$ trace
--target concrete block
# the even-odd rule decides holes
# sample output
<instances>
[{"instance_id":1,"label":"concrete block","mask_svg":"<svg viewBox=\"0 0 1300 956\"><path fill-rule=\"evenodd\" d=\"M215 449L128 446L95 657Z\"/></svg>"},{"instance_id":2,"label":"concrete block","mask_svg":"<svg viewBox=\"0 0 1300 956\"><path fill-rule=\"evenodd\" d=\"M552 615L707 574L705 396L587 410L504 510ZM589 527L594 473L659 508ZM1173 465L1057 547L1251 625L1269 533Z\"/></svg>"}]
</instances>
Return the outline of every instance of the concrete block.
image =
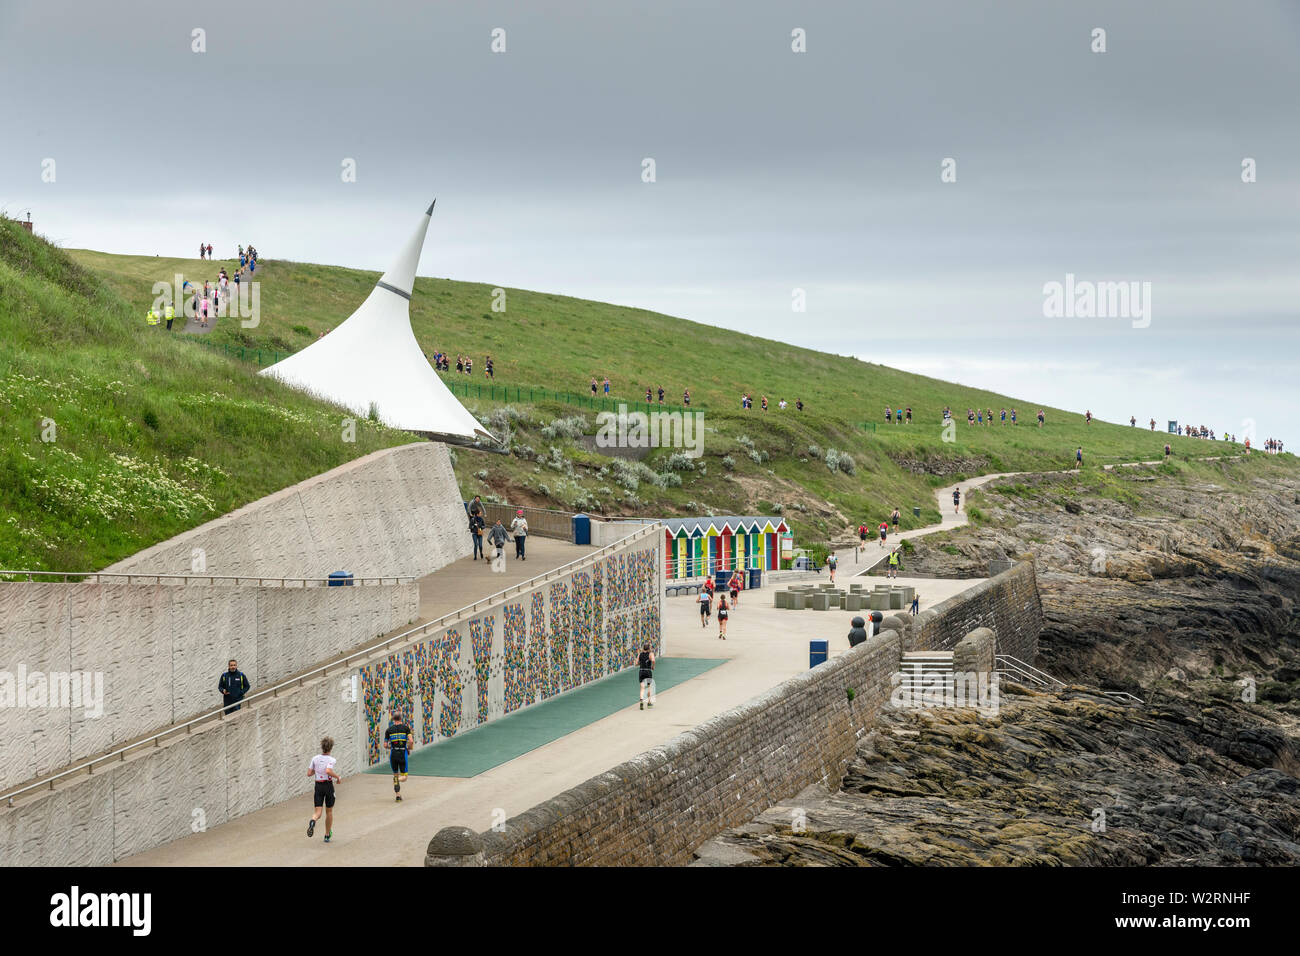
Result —
<instances>
[{"instance_id":1,"label":"concrete block","mask_svg":"<svg viewBox=\"0 0 1300 956\"><path fill-rule=\"evenodd\" d=\"M869 602L869 606L871 610L890 610L889 592L877 590L870 595Z\"/></svg>"},{"instance_id":2,"label":"concrete block","mask_svg":"<svg viewBox=\"0 0 1300 956\"><path fill-rule=\"evenodd\" d=\"M808 595L801 591L791 593L788 607L791 609L804 609L807 605Z\"/></svg>"},{"instance_id":3,"label":"concrete block","mask_svg":"<svg viewBox=\"0 0 1300 956\"><path fill-rule=\"evenodd\" d=\"M891 589L889 593L889 609L903 609L903 596L901 590L897 589Z\"/></svg>"},{"instance_id":4,"label":"concrete block","mask_svg":"<svg viewBox=\"0 0 1300 956\"><path fill-rule=\"evenodd\" d=\"M828 610L830 606L829 597L825 592L818 592L810 596L808 606L812 609L822 611Z\"/></svg>"},{"instance_id":5,"label":"concrete block","mask_svg":"<svg viewBox=\"0 0 1300 956\"><path fill-rule=\"evenodd\" d=\"M790 604L791 592L787 591L778 590L774 592L774 607L779 608L790 609Z\"/></svg>"}]
</instances>

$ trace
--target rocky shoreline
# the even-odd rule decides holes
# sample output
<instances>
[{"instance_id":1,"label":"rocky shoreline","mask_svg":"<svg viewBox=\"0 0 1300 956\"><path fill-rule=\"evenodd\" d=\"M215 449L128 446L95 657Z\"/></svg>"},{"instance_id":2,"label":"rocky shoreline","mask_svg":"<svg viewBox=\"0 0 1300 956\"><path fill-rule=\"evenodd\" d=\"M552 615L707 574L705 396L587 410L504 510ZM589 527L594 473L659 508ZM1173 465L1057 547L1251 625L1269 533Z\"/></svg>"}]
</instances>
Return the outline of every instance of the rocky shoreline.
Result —
<instances>
[{"instance_id":1,"label":"rocky shoreline","mask_svg":"<svg viewBox=\"0 0 1300 956\"><path fill-rule=\"evenodd\" d=\"M997 716L981 717L971 710L887 708L860 746L839 792L809 791L700 847L697 865L1300 865L1300 478L1285 474L1254 479L1226 470L1222 481L1155 471L1115 476L1032 475L991 482L969 502L981 516L965 527L917 541L907 567L913 575L983 576L990 560L1034 555L1045 619L1037 665L1073 686L1048 694L1005 684ZM1123 705L1089 688L1129 690L1146 703Z\"/></svg>"}]
</instances>

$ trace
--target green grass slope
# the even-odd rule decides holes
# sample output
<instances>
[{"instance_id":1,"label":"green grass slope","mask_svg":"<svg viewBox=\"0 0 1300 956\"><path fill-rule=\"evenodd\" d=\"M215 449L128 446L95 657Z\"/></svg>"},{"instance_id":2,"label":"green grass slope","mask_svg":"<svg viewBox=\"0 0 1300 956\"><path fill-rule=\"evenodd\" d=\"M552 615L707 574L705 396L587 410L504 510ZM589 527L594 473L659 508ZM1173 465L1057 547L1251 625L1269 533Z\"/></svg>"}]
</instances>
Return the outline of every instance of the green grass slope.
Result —
<instances>
[{"instance_id":1,"label":"green grass slope","mask_svg":"<svg viewBox=\"0 0 1300 956\"><path fill-rule=\"evenodd\" d=\"M343 441L342 412L255 375L224 358L170 341L145 326L138 310L91 270L9 220L0 218L0 569L47 569L77 571L96 569L274 491L382 447L407 442L412 436L360 422L353 443Z\"/></svg>"},{"instance_id":2,"label":"green grass slope","mask_svg":"<svg viewBox=\"0 0 1300 956\"><path fill-rule=\"evenodd\" d=\"M497 385L586 393L590 377L611 377L614 397L636 402L661 383L674 403L689 386L695 408L705 407L704 457L692 461L661 448L634 462L609 458L592 445L597 423L592 410L537 396L508 402L470 396L465 403L509 443L509 456L460 451L455 460L462 491L497 500L614 515L780 512L789 519L801 544L823 545L864 520L873 525L898 505L907 527L936 520L933 487L986 471L1059 469L1072 465L1074 447L1083 445L1088 464L1159 457L1168 439L1182 457L1238 452L1230 446L1098 422L1085 426L1081 414L1049 408L1047 428L1034 428L1035 403L641 310L522 290L506 289L506 312L492 312L493 288L487 285L420 277L411 302L412 325L424 350L471 354L477 364L473 383L483 385L483 355L495 356ZM200 348L187 336L144 325L157 281L214 279L220 263L72 250L65 255L31 239L16 242L55 264L55 276L7 258L1 265L24 283L0 296L0 322L20 322L18 312L40 313L47 330L28 351L0 351L6 378L24 396L13 405L26 453L35 457L36 426L49 406L58 410L60 442L39 452L73 472L60 455L87 441L97 448L95 470L123 471L116 454L147 461L185 488L166 509L150 498L156 514L136 533L111 515L78 545L72 507L28 481L21 496L0 499L11 530L0 530L0 557L15 553L59 567L100 563L402 436L375 428L346 449L336 440L338 413L254 375L257 367ZM283 352L300 350L343 320L368 294L378 276L373 272L273 260L259 264L261 315L256 329L221 320L207 341ZM966 407L1018 408L1022 425L967 428ZM912 407L913 425L884 425L884 404ZM744 391L769 397L770 411L738 409ZM16 453L4 465L18 475L34 464ZM775 408L781 397L807 403L803 413ZM21 515L35 503L50 515L33 524ZM945 432L939 418L946 403L958 421ZM92 391L109 402L101 408L79 404ZM48 384L36 389L14 372ZM221 472L185 475L206 465ZM453 370L448 383L468 382Z\"/></svg>"}]
</instances>

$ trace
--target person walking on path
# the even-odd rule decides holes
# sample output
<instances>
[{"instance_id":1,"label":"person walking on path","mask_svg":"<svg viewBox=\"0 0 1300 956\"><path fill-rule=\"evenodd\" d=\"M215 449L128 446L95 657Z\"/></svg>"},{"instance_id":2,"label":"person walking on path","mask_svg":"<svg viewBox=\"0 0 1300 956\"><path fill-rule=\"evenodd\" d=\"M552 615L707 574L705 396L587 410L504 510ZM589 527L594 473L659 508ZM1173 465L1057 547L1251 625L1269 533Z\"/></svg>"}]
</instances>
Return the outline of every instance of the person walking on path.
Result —
<instances>
[{"instance_id":1,"label":"person walking on path","mask_svg":"<svg viewBox=\"0 0 1300 956\"><path fill-rule=\"evenodd\" d=\"M733 608L738 607L738 595L743 586L743 576L737 568L729 580L729 589L731 597L731 605Z\"/></svg>"},{"instance_id":2,"label":"person walking on path","mask_svg":"<svg viewBox=\"0 0 1300 956\"><path fill-rule=\"evenodd\" d=\"M895 546L891 552L888 561L888 577L892 579L897 577L897 573L901 565L901 556L899 546Z\"/></svg>"},{"instance_id":3,"label":"person walking on path","mask_svg":"<svg viewBox=\"0 0 1300 956\"><path fill-rule=\"evenodd\" d=\"M699 602L702 628L707 628L711 614L711 592L706 588L702 588L700 594L698 601Z\"/></svg>"},{"instance_id":4,"label":"person walking on path","mask_svg":"<svg viewBox=\"0 0 1300 956\"><path fill-rule=\"evenodd\" d=\"M332 838L333 808L335 804L335 783L341 784L341 778L335 769L336 759L330 755L334 744L333 739L327 736L320 741L321 752L312 758L306 775L314 780L314 792L313 797L314 811L306 832L309 839L313 836L316 824L324 811L326 831L323 840L327 844Z\"/></svg>"},{"instance_id":5,"label":"person walking on path","mask_svg":"<svg viewBox=\"0 0 1300 956\"><path fill-rule=\"evenodd\" d=\"M644 710L647 705L653 708L655 701L655 685L654 678L655 656L648 643L644 643L638 657L638 677L640 692L640 702L639 709Z\"/></svg>"},{"instance_id":6,"label":"person walking on path","mask_svg":"<svg viewBox=\"0 0 1300 956\"><path fill-rule=\"evenodd\" d=\"M493 527L488 533L488 541L494 548L494 556L491 563L492 571L496 573L505 573L505 555L504 548L507 538L507 532L498 517Z\"/></svg>"},{"instance_id":7,"label":"person walking on path","mask_svg":"<svg viewBox=\"0 0 1300 956\"><path fill-rule=\"evenodd\" d=\"M896 533L898 530L898 526L901 519L901 515L899 507L896 506L893 511L890 518L892 527L892 531Z\"/></svg>"},{"instance_id":8,"label":"person walking on path","mask_svg":"<svg viewBox=\"0 0 1300 956\"><path fill-rule=\"evenodd\" d=\"M481 513L477 514L472 513L469 517L469 530L472 538L473 550L472 560L485 559L485 554L483 546L483 540L485 521Z\"/></svg>"},{"instance_id":9,"label":"person walking on path","mask_svg":"<svg viewBox=\"0 0 1300 956\"><path fill-rule=\"evenodd\" d=\"M510 530L515 542L516 559L521 560L526 560L525 553L525 545L528 532L528 524L523 515L522 509L517 509L516 515L512 522Z\"/></svg>"},{"instance_id":10,"label":"person walking on path","mask_svg":"<svg viewBox=\"0 0 1300 956\"><path fill-rule=\"evenodd\" d=\"M885 546L888 534L888 524L886 521L882 521L878 527L879 541L878 546L882 548Z\"/></svg>"},{"instance_id":11,"label":"person walking on path","mask_svg":"<svg viewBox=\"0 0 1300 956\"><path fill-rule=\"evenodd\" d=\"M719 639L726 640L727 623L729 615L729 610L726 595L721 595L719 598L718 612L717 613L719 625Z\"/></svg>"},{"instance_id":12,"label":"person walking on path","mask_svg":"<svg viewBox=\"0 0 1300 956\"><path fill-rule=\"evenodd\" d=\"M224 713L229 714L241 709L240 702L250 689L249 681L243 673L238 670L236 661L232 659L228 663L228 670L222 674L219 680L218 687L223 697Z\"/></svg>"},{"instance_id":13,"label":"person walking on path","mask_svg":"<svg viewBox=\"0 0 1300 956\"><path fill-rule=\"evenodd\" d=\"M393 710L391 723L385 732L385 746L390 752L390 766L393 776L393 785L397 803L402 801L400 782L407 780L408 773L408 749L412 731L411 727L400 719L399 711Z\"/></svg>"},{"instance_id":14,"label":"person walking on path","mask_svg":"<svg viewBox=\"0 0 1300 956\"><path fill-rule=\"evenodd\" d=\"M837 565L837 556L832 552L827 556L827 565L829 572L829 578L831 583L834 584Z\"/></svg>"},{"instance_id":15,"label":"person walking on path","mask_svg":"<svg viewBox=\"0 0 1300 956\"><path fill-rule=\"evenodd\" d=\"M959 487L955 487L953 492L954 514L960 513L960 500L961 492Z\"/></svg>"},{"instance_id":16,"label":"person walking on path","mask_svg":"<svg viewBox=\"0 0 1300 956\"><path fill-rule=\"evenodd\" d=\"M858 531L859 539L859 554L865 549L865 544L869 534L869 530L865 524L865 521L859 525Z\"/></svg>"}]
</instances>

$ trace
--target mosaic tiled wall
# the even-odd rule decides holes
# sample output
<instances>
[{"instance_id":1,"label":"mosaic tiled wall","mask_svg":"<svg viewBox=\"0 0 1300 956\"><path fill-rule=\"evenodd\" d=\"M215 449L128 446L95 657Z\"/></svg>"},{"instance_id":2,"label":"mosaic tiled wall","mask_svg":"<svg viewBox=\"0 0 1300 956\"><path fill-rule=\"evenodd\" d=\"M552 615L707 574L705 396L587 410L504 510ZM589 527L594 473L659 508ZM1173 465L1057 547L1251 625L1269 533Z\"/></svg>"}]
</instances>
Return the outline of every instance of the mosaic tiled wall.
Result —
<instances>
[{"instance_id":1,"label":"mosaic tiled wall","mask_svg":"<svg viewBox=\"0 0 1300 956\"><path fill-rule=\"evenodd\" d=\"M421 745L454 735L633 665L643 643L660 653L661 543L652 535L625 552L608 557L579 572L491 608L479 616L359 670L370 765L386 758L382 737L395 709L410 722Z\"/></svg>"}]
</instances>

